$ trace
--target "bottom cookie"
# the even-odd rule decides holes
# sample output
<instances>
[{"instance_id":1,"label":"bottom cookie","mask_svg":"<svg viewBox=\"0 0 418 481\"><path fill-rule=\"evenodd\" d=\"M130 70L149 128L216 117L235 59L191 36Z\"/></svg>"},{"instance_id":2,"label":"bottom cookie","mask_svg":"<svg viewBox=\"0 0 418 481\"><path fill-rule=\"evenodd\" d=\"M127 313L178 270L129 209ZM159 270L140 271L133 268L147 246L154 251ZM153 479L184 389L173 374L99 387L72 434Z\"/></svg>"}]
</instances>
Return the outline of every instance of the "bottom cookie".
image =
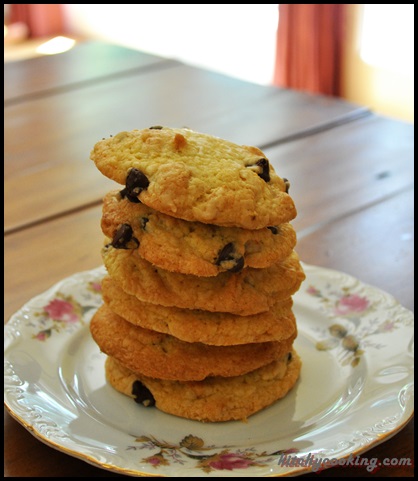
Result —
<instances>
[{"instance_id":1,"label":"bottom cookie","mask_svg":"<svg viewBox=\"0 0 418 481\"><path fill-rule=\"evenodd\" d=\"M299 378L302 363L296 352L293 350L280 359L244 375L226 378L222 377L213 377L200 381L188 381L184 382L160 380L143 376L138 376L125 367L112 357L108 356L105 365L106 378L112 387L118 391L134 399L145 406L155 406L161 411L184 418L206 422L221 422L235 420L245 420L250 416L270 405L287 395Z\"/></svg>"}]
</instances>

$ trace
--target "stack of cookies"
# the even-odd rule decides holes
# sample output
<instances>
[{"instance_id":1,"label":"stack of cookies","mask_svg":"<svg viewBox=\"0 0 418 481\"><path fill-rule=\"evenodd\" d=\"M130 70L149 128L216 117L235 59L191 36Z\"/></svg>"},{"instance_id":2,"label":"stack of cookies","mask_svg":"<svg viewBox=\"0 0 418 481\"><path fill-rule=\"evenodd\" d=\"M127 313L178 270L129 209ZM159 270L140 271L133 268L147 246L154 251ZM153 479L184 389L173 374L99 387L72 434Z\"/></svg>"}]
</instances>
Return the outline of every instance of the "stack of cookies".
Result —
<instances>
[{"instance_id":1,"label":"stack of cookies","mask_svg":"<svg viewBox=\"0 0 418 481\"><path fill-rule=\"evenodd\" d=\"M147 129L124 132L98 142L91 153L91 158L101 173L122 186L119 190L109 192L104 198L101 225L105 238L102 254L107 273L102 283L103 304L92 318L90 328L94 340L107 357L105 368L107 381L116 389L146 406L154 405L162 411L185 418L208 422L243 420L286 395L300 377L301 361L292 346L298 332L292 308L292 295L300 288L305 276L295 250L296 234L290 222L297 216L294 203L288 191L290 183L277 175L262 151L254 147L240 146L222 139L190 130L156 126Z\"/></svg>"}]
</instances>

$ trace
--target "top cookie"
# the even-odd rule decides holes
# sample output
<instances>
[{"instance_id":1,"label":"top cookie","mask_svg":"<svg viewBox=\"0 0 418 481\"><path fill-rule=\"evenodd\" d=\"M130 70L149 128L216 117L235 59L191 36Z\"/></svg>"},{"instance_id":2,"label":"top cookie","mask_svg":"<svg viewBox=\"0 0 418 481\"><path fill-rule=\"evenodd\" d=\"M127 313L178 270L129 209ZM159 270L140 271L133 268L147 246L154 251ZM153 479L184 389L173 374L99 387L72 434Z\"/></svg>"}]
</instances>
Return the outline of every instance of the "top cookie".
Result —
<instances>
[{"instance_id":1,"label":"top cookie","mask_svg":"<svg viewBox=\"0 0 418 481\"><path fill-rule=\"evenodd\" d=\"M97 142L89 156L102 174L125 186L121 193L133 202L141 202L156 210L181 219L225 226L234 226L249 229L258 229L288 222L296 217L296 208L288 192L289 182L277 175L262 151L255 147L240 146L220 138L183 128L152 127L148 129L119 132L116 136Z\"/></svg>"}]
</instances>

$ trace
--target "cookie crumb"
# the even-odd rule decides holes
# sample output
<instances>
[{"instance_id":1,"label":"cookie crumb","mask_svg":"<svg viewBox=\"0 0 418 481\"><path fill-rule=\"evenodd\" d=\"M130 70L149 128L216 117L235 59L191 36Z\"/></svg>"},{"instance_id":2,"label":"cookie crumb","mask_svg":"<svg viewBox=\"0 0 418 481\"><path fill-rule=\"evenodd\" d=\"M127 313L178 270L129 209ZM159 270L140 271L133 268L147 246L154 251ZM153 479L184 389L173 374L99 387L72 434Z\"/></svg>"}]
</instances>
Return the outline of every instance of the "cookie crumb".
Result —
<instances>
[{"instance_id":1,"label":"cookie crumb","mask_svg":"<svg viewBox=\"0 0 418 481\"><path fill-rule=\"evenodd\" d=\"M181 150L186 146L187 142L186 138L182 135L177 133L174 138L174 147L177 151Z\"/></svg>"}]
</instances>

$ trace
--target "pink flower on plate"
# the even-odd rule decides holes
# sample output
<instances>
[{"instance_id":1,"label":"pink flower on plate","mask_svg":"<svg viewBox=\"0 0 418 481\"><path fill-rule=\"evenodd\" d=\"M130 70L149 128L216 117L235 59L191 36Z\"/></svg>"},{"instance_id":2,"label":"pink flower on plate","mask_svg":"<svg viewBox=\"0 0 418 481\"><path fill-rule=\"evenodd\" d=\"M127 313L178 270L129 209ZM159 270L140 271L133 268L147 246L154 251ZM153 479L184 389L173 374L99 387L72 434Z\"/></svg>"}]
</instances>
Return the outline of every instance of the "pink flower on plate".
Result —
<instances>
[{"instance_id":1,"label":"pink flower on plate","mask_svg":"<svg viewBox=\"0 0 418 481\"><path fill-rule=\"evenodd\" d=\"M44 341L48 339L51 335L51 329L47 329L39 332L35 335L32 337L40 341Z\"/></svg>"},{"instance_id":2,"label":"pink flower on plate","mask_svg":"<svg viewBox=\"0 0 418 481\"><path fill-rule=\"evenodd\" d=\"M96 293L101 293L101 282L95 282L93 281L89 283L90 290Z\"/></svg>"},{"instance_id":3,"label":"pink flower on plate","mask_svg":"<svg viewBox=\"0 0 418 481\"><path fill-rule=\"evenodd\" d=\"M220 470L226 470L241 469L246 468L252 464L251 460L238 454L232 453L225 453L221 454L214 459L208 463L210 467Z\"/></svg>"},{"instance_id":4,"label":"pink flower on plate","mask_svg":"<svg viewBox=\"0 0 418 481\"><path fill-rule=\"evenodd\" d=\"M306 292L310 295L317 297L321 297L321 295L320 291L316 288L314 286L310 285L306 290Z\"/></svg>"},{"instance_id":5,"label":"pink flower on plate","mask_svg":"<svg viewBox=\"0 0 418 481\"><path fill-rule=\"evenodd\" d=\"M369 308L369 302L366 297L362 297L356 294L351 294L343 297L338 301L334 310L337 315L347 316L362 313Z\"/></svg>"},{"instance_id":6,"label":"pink flower on plate","mask_svg":"<svg viewBox=\"0 0 418 481\"><path fill-rule=\"evenodd\" d=\"M161 454L157 453L158 454L153 455L142 460L145 461L152 465L152 466L157 467L163 465L169 465L169 463Z\"/></svg>"},{"instance_id":7,"label":"pink flower on plate","mask_svg":"<svg viewBox=\"0 0 418 481\"><path fill-rule=\"evenodd\" d=\"M79 321L79 316L74 310L74 305L67 301L59 299L53 299L48 305L44 307L44 310L48 315L51 319L68 323L74 323Z\"/></svg>"},{"instance_id":8,"label":"pink flower on plate","mask_svg":"<svg viewBox=\"0 0 418 481\"><path fill-rule=\"evenodd\" d=\"M383 333L390 332L391 332L397 328L396 323L396 321L391 320L387 320L378 326L377 332Z\"/></svg>"}]
</instances>

